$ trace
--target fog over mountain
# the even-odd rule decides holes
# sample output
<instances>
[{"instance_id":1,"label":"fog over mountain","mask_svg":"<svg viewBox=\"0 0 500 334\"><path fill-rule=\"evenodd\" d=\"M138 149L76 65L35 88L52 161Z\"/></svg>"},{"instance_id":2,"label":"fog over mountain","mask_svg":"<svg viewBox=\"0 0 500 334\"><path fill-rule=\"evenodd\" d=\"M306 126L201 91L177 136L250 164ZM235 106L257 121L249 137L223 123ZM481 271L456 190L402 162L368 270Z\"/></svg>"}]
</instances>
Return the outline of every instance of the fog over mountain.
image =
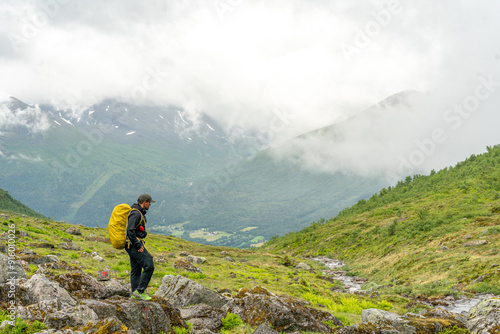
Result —
<instances>
[{"instance_id":1,"label":"fog over mountain","mask_svg":"<svg viewBox=\"0 0 500 334\"><path fill-rule=\"evenodd\" d=\"M447 166L500 141L499 131L500 49L498 41L500 3L491 1L482 2L382 0L347 1L224 0L208 1L150 1L146 4L133 1L103 1L29 0L0 2L0 100L14 96L34 106L28 113L2 108L0 112L0 134L18 124L34 131L44 131L50 126L38 112L37 105L48 104L73 111L75 120L91 106L110 98L136 105L174 106L183 111L196 132L202 114L206 114L219 122L235 139L257 133L257 144L279 146L287 140L313 130L348 120L391 95L410 90L423 93L411 108L393 108L385 113L379 112L347 131L342 145L324 142L295 141L293 162L309 170L354 172L365 175L392 168L390 177L396 178L410 171L417 172Z\"/></svg>"}]
</instances>

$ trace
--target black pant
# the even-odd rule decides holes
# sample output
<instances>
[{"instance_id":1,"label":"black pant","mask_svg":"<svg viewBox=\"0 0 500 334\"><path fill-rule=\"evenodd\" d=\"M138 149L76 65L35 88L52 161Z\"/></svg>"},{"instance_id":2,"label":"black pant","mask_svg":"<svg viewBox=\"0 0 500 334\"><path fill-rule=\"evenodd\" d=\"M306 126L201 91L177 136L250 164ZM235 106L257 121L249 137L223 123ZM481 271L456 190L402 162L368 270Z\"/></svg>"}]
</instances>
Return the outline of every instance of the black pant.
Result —
<instances>
[{"instance_id":1,"label":"black pant","mask_svg":"<svg viewBox=\"0 0 500 334\"><path fill-rule=\"evenodd\" d=\"M140 293L144 292L148 286L154 271L154 267L153 258L145 247L142 253L138 252L137 248L132 245L131 244L130 248L126 248L127 253L129 254L131 266L131 288L133 293L136 289Z\"/></svg>"}]
</instances>

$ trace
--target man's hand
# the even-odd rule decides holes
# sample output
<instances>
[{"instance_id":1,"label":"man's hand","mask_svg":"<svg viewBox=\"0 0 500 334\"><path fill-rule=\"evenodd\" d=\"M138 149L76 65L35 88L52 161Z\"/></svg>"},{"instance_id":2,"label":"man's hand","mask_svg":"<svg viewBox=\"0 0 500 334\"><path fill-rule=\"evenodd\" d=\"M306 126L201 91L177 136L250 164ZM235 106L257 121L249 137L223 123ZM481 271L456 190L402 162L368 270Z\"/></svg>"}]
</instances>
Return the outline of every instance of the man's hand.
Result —
<instances>
[{"instance_id":1,"label":"man's hand","mask_svg":"<svg viewBox=\"0 0 500 334\"><path fill-rule=\"evenodd\" d=\"M139 248L138 251L140 253L142 253L144 250L144 246L141 246L140 250Z\"/></svg>"}]
</instances>

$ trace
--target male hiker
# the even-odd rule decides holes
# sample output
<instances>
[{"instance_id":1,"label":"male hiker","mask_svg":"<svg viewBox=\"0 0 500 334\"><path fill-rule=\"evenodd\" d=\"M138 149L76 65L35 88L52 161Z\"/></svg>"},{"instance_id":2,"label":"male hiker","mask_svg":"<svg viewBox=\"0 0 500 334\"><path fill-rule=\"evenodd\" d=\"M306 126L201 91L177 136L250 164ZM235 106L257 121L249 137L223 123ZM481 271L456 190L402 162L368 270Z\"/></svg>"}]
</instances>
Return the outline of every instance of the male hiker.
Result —
<instances>
[{"instance_id":1,"label":"male hiker","mask_svg":"<svg viewBox=\"0 0 500 334\"><path fill-rule=\"evenodd\" d=\"M145 247L144 239L147 235L146 226L146 219L145 215L151 204L155 202L149 194L141 194L138 198L137 202L131 206L132 210L128 216L127 229L127 240L125 248L130 257L131 269L130 279L131 279L132 299L150 300L151 298L145 291L152 277L154 270L153 258Z\"/></svg>"}]
</instances>

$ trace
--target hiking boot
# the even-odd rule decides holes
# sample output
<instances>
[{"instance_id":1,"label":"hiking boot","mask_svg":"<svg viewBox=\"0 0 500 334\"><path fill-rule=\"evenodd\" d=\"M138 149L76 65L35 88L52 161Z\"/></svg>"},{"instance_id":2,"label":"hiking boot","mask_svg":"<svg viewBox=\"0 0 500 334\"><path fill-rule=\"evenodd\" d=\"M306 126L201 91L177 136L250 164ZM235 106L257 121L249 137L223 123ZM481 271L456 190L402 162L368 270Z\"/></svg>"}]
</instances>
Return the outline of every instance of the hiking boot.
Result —
<instances>
[{"instance_id":1,"label":"hiking boot","mask_svg":"<svg viewBox=\"0 0 500 334\"><path fill-rule=\"evenodd\" d=\"M131 299L142 300L150 300L152 299L146 292L140 293L136 290L132 293Z\"/></svg>"}]
</instances>

